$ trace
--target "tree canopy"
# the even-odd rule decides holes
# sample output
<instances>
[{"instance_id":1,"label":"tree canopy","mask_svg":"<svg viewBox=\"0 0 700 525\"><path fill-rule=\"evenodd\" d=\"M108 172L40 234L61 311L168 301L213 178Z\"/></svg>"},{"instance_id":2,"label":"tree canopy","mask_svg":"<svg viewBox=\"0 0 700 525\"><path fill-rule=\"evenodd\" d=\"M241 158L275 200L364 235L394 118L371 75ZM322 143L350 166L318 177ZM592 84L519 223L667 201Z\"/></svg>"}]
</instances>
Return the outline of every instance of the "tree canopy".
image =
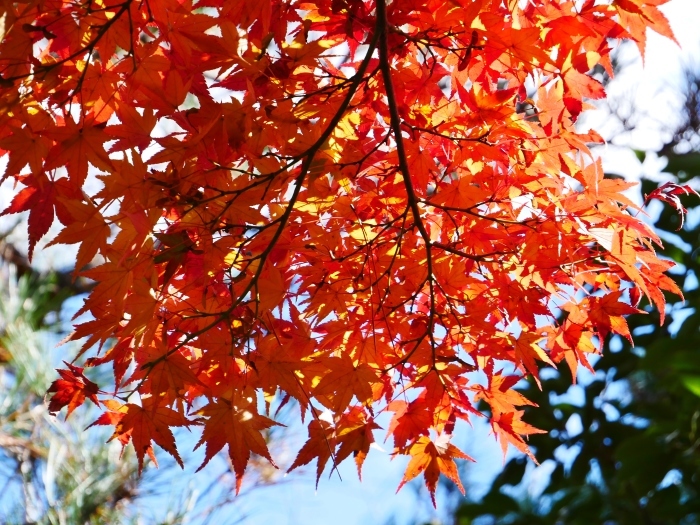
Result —
<instances>
[{"instance_id":1,"label":"tree canopy","mask_svg":"<svg viewBox=\"0 0 700 525\"><path fill-rule=\"evenodd\" d=\"M51 244L78 244L75 273L96 282L81 310L93 319L77 324L71 339L82 340L86 367L112 366L114 386L98 385L84 375L84 367L69 363L51 387L50 411L74 410L87 399L105 409L95 424L114 426L113 439L133 444L140 466L156 444L181 462L171 428L201 426L206 463L226 446L240 486L251 453L273 461L261 432L275 425L274 410L292 399L307 419L309 436L291 468L316 460L318 473L353 456L359 472L379 427L376 419L387 412L395 453L411 456L402 484L422 473L432 493L441 472L461 487L454 459L469 457L449 442L457 421L485 415L476 406L485 401L493 431L503 446L529 452L525 438L541 431L522 420L522 407L533 403L512 388L526 374L538 381L538 363L591 367L586 356L598 352L609 333L631 338L625 318L644 295L663 311L664 291L681 292L665 272L674 264L655 255L656 233L638 217L639 208L623 194L632 184L607 178L586 145L602 140L594 131L582 133L573 126L589 100L605 97L595 72L612 70L609 52L617 39L633 39L644 53L647 27L672 39L673 34L658 6L667 0L430 0L426 1L342 0L236 2L220 0L94 1L29 0L3 4L0 52L0 148L9 155L5 175L18 183L16 196L4 213L28 212L29 256L57 218L63 228ZM651 195L673 203L687 188L670 185Z\"/></svg>"},{"instance_id":2,"label":"tree canopy","mask_svg":"<svg viewBox=\"0 0 700 525\"><path fill-rule=\"evenodd\" d=\"M537 436L530 441L539 461L548 462L553 468L544 485L543 493L536 498L520 497L510 490L527 479L525 462L520 458L509 460L481 501L463 502L456 511L456 524L465 525L478 518L484 523L517 525L609 523L700 524L697 423L700 392L700 357L697 350L700 331L700 316L697 309L700 299L696 278L700 269L697 250L687 250L698 245L699 225L678 231L679 218L665 210L654 224L658 231L667 233L664 253L681 265L672 277L684 289L685 303L674 302L668 316L674 328L658 328L659 312L646 305L650 315L631 317L629 324L635 336L635 348L623 339L606 345L605 352L595 366L597 375L579 389L583 396L566 395L571 383L566 374L552 376L543 381L542 392L531 381L519 392L539 404L539 409L529 414L533 424L550 430L550 436ZM694 171L680 174L680 179L700 173L697 153L672 157L666 170L671 171L679 160ZM646 179L643 184L650 192L656 185Z\"/></svg>"},{"instance_id":3,"label":"tree canopy","mask_svg":"<svg viewBox=\"0 0 700 525\"><path fill-rule=\"evenodd\" d=\"M603 355L595 364L596 375L579 384L574 393L567 374L550 373L543 383L542 391L531 381L520 383L519 392L540 406L527 415L534 425L551 430L549 436L534 436L530 443L542 465L540 490L534 493L525 490L531 478L523 458L514 458L505 465L484 497L477 501L470 495L457 506L454 523L461 525L472 523L514 525L607 523L611 524L642 523L658 525L700 524L700 479L697 420L700 416L700 313L700 290L697 279L700 274L700 224L697 220L697 200L686 197L683 203L692 207L693 220L682 226L678 216L666 208L655 214L654 228L664 239L663 255L678 263L671 276L683 290L685 301L669 296L666 326L659 327L659 312L645 301L640 305L649 315L629 317L629 326L635 340L635 346L620 338L607 341ZM697 71L690 71L681 94L685 100L680 112L681 124L661 151L668 161L664 169L678 183L697 182L700 171L700 146L697 123L700 112L700 78ZM643 178L642 191L649 194L663 184ZM636 151L640 161L646 158L645 152Z\"/></svg>"}]
</instances>

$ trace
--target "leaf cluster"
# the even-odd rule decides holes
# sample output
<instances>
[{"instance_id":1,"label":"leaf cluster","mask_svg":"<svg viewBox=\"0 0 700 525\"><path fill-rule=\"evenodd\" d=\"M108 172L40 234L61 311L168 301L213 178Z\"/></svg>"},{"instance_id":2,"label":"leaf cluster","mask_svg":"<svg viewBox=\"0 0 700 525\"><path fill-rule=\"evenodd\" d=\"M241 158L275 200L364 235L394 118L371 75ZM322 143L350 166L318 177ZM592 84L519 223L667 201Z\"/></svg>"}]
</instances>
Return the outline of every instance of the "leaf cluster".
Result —
<instances>
[{"instance_id":1,"label":"leaf cluster","mask_svg":"<svg viewBox=\"0 0 700 525\"><path fill-rule=\"evenodd\" d=\"M698 458L700 405L700 356L697 349L700 342L700 294L695 277L700 274L700 259L696 248L700 241L700 228L697 223L679 229L680 219L670 209L663 209L655 222L655 229L665 236L664 254L680 264L672 276L685 295L685 302L670 304L665 327L657 327L660 313L647 304L644 308L650 315L631 317L628 323L637 343L634 348L624 340L611 341L596 364L596 375L572 396L569 389L570 379L562 374L543 380L544 391L539 391L531 381L520 391L544 408L530 414L534 424L553 429L548 440L535 435L530 442L539 458L552 471L541 493L534 498L514 489L527 484L523 457L509 461L482 501L461 504L455 514L456 523L547 524L611 523L690 524L700 523L700 463ZM700 174L696 153L674 155L666 168L684 183ZM652 192L658 185L645 179L642 190Z\"/></svg>"},{"instance_id":2,"label":"leaf cluster","mask_svg":"<svg viewBox=\"0 0 700 525\"><path fill-rule=\"evenodd\" d=\"M595 132L578 133L574 124L588 102L605 96L603 85L588 73L598 66L612 72L610 53L615 42L631 38L644 52L647 28L674 38L655 1L489 0L279 0L244 2L218 0L98 1L25 0L3 4L0 49L0 148L9 158L4 176L16 182L17 193L4 214L28 212L29 256L56 219L63 227L50 244L77 244L76 275L96 283L80 311L93 317L76 325L72 340L82 340L87 366L112 366L114 385L96 385L71 364L52 386L51 410L74 410L86 398L106 409L95 424L114 427L113 440L134 445L140 466L156 444L180 462L172 427L202 427L203 465L225 448L240 484L252 453L273 462L263 433L276 424L273 409L293 400L309 423L309 437L293 466L317 460L318 472L353 455L360 469L373 441L379 415L389 413L395 454L411 456L403 482L422 474L432 492L440 472L457 482L455 459L467 457L449 442L457 421L487 415L475 405L485 400L493 431L503 445L527 451L526 438L541 431L522 420L522 407L533 403L512 389L521 374L537 378L540 363L590 367L587 355L598 353L607 334L631 335L623 315L633 312L642 293L662 309L665 291L680 292L666 272L673 264L656 256L657 235L636 216L636 207L623 193L630 184L606 179L586 144L602 140Z\"/></svg>"}]
</instances>

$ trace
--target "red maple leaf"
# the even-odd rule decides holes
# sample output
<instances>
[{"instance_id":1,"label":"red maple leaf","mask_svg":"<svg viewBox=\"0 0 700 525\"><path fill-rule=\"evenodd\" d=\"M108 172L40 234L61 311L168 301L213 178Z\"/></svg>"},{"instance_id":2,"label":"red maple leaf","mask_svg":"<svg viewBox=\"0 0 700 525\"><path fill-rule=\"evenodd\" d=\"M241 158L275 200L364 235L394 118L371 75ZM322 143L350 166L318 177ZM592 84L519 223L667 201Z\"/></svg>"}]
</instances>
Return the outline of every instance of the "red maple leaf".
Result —
<instances>
[{"instance_id":1,"label":"red maple leaf","mask_svg":"<svg viewBox=\"0 0 700 525\"><path fill-rule=\"evenodd\" d=\"M84 368L75 366L69 363L63 362L69 369L59 369L57 370L61 378L54 381L46 392L53 394L48 405L48 411L53 415L60 411L64 406L68 406L66 418L78 407L83 404L86 398L93 402L95 405L99 406L100 402L97 397L99 390L98 385L86 378L83 373Z\"/></svg>"}]
</instances>

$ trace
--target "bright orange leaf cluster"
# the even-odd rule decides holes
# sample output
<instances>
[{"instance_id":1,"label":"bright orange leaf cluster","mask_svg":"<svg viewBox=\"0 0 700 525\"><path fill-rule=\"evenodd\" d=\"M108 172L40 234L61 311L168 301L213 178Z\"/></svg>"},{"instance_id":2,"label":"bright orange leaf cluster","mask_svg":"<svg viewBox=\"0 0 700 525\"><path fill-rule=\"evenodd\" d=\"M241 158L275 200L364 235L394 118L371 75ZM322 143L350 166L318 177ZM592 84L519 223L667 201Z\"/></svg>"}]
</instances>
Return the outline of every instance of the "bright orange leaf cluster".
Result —
<instances>
[{"instance_id":1,"label":"bright orange leaf cluster","mask_svg":"<svg viewBox=\"0 0 700 525\"><path fill-rule=\"evenodd\" d=\"M18 182L16 196L5 213L29 212L29 254L57 217L64 227L52 243L79 244L75 273L96 282L82 309L94 319L75 326L73 340L83 340L87 366L111 365L115 386L100 392L73 366L52 387L51 409L74 408L87 397L107 409L96 423L114 425L114 439L134 444L140 463L156 443L180 461L171 427L201 425L206 462L226 447L240 486L251 453L271 459L264 436L275 406L293 399L307 418L309 437L291 468L316 460L319 473L353 455L359 471L378 430L377 417L388 412L395 453L412 457L402 484L422 473L432 492L441 472L459 484L454 458L468 457L449 442L457 420L481 415L475 404L486 401L494 434L503 443L527 452L526 436L539 431L522 421L522 406L532 404L513 389L521 374L537 376L539 363L585 365L608 333L631 337L623 315L634 312L639 289L663 310L663 290L679 293L652 247L658 240L622 192L632 184L606 179L585 144L601 140L594 132L579 134L573 125L587 102L606 95L591 71L611 71L610 48L618 39L634 39L643 52L647 27L674 38L658 7L668 0L154 0L23 0L2 3L0 58L0 148L10 157L4 175Z\"/></svg>"}]
</instances>

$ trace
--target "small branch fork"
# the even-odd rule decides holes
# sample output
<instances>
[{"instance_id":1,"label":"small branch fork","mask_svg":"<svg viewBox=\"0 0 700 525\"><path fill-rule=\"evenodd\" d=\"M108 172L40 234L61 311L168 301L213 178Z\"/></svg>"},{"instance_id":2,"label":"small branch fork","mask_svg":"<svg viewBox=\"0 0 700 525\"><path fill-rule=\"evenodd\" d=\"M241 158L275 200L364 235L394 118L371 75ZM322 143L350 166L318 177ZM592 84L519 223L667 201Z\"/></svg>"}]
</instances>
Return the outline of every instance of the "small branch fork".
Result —
<instances>
[{"instance_id":1,"label":"small branch fork","mask_svg":"<svg viewBox=\"0 0 700 525\"><path fill-rule=\"evenodd\" d=\"M377 33L381 35L379 39L379 66L384 83L390 115L390 126L394 136L398 158L398 166L403 176L403 180L407 195L408 205L414 218L414 222L425 245L427 280L429 290L430 310L427 331L427 335L430 340L433 353L435 358L436 344L434 334L436 311L433 269L432 242L428 231L422 219L419 204L419 200L412 182L409 169L406 151L403 140L401 128L402 121L400 116L392 79L388 43L389 27L386 10L386 0L377 0L376 6L377 26ZM417 348L425 336L415 344Z\"/></svg>"}]
</instances>

